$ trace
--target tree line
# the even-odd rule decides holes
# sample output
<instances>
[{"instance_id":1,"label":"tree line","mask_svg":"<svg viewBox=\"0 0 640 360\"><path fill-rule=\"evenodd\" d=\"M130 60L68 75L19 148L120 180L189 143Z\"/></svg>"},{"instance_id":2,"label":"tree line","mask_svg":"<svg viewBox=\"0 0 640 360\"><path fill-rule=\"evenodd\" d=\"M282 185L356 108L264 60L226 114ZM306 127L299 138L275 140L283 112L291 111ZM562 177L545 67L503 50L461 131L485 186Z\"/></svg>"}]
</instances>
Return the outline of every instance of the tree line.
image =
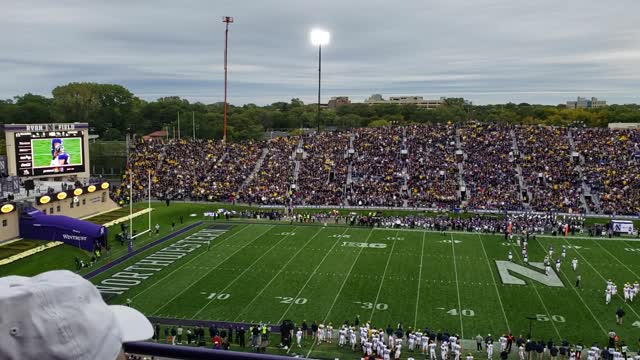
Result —
<instances>
[{"instance_id":1,"label":"tree line","mask_svg":"<svg viewBox=\"0 0 640 360\"><path fill-rule=\"evenodd\" d=\"M197 138L222 139L223 127L223 103L205 104L186 100L177 96L165 97L152 101L142 100L120 84L70 83L55 88L52 92L52 97L30 94L16 96L12 99L0 100L0 124L19 123L88 122L92 132L104 140L122 140L127 133L142 135L154 131L168 128L171 134L177 130L179 115L181 135L191 137L195 126ZM491 105L466 105L462 99L451 98L446 100L444 105L436 109L422 109L412 105L385 104L372 106L362 103L345 105L335 110L325 109L321 112L320 121L322 127L349 128L395 124L441 122L461 122L470 120L524 124L572 125L581 124L591 127L603 127L612 122L640 122L640 105L615 105L594 109L568 109L563 105L539 105L524 103L516 104L512 103ZM228 139L233 140L255 139L262 138L265 131L276 130L290 131L301 128L316 128L316 106L294 98L287 102L278 102L264 106L249 104L241 106L228 105Z\"/></svg>"}]
</instances>

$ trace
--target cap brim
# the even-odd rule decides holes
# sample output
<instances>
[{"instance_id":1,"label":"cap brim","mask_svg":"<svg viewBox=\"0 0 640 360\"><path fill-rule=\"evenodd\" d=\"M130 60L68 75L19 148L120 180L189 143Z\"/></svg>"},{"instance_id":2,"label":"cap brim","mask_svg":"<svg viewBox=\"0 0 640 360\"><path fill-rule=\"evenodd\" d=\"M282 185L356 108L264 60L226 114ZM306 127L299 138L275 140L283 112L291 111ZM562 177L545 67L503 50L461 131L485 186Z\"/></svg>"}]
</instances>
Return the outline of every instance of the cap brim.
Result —
<instances>
[{"instance_id":1,"label":"cap brim","mask_svg":"<svg viewBox=\"0 0 640 360\"><path fill-rule=\"evenodd\" d=\"M109 307L112 311L121 330L122 338L123 343L138 341L143 341L152 338L154 331L152 325L144 315L138 311L130 307L118 305L111 305Z\"/></svg>"}]
</instances>

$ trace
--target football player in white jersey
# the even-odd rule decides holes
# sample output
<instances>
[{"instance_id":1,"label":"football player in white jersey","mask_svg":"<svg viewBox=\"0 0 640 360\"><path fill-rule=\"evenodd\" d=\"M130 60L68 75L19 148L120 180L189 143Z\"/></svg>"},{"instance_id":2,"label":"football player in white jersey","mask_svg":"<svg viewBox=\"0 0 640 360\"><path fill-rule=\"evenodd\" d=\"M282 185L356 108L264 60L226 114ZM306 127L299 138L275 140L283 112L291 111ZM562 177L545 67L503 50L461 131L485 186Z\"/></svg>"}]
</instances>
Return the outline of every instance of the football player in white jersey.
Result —
<instances>
[{"instance_id":1,"label":"football player in white jersey","mask_svg":"<svg viewBox=\"0 0 640 360\"><path fill-rule=\"evenodd\" d=\"M458 343L460 342L452 342L452 349L454 356L454 360L460 360L461 351L462 349L460 344Z\"/></svg>"},{"instance_id":2,"label":"football player in white jersey","mask_svg":"<svg viewBox=\"0 0 640 360\"><path fill-rule=\"evenodd\" d=\"M385 347L383 351L383 360L390 360L390 356L391 350L389 348Z\"/></svg>"},{"instance_id":3,"label":"football player in white jersey","mask_svg":"<svg viewBox=\"0 0 640 360\"><path fill-rule=\"evenodd\" d=\"M578 261L575 257L571 262L571 266L574 272L575 271L576 271L578 265Z\"/></svg>"},{"instance_id":4,"label":"football player in white jersey","mask_svg":"<svg viewBox=\"0 0 640 360\"><path fill-rule=\"evenodd\" d=\"M627 302L630 300L632 288L630 284L626 283L625 284L623 289L624 301Z\"/></svg>"},{"instance_id":5,"label":"football player in white jersey","mask_svg":"<svg viewBox=\"0 0 640 360\"><path fill-rule=\"evenodd\" d=\"M559 272L560 270L561 262L562 261L558 258L555 263L556 271Z\"/></svg>"},{"instance_id":6,"label":"football player in white jersey","mask_svg":"<svg viewBox=\"0 0 640 360\"><path fill-rule=\"evenodd\" d=\"M525 348L524 344L521 344L518 349L518 354L519 360L525 360Z\"/></svg>"},{"instance_id":7,"label":"football player in white jersey","mask_svg":"<svg viewBox=\"0 0 640 360\"><path fill-rule=\"evenodd\" d=\"M576 360L576 353L575 349L571 348L573 349L570 349L569 354L569 360Z\"/></svg>"},{"instance_id":8,"label":"football player in white jersey","mask_svg":"<svg viewBox=\"0 0 640 360\"><path fill-rule=\"evenodd\" d=\"M426 356L427 353L429 348L429 337L424 334L421 337L421 352Z\"/></svg>"},{"instance_id":9,"label":"football player in white jersey","mask_svg":"<svg viewBox=\"0 0 640 360\"><path fill-rule=\"evenodd\" d=\"M373 345L370 341L366 340L363 347L363 351L364 353L367 357L372 355L372 345Z\"/></svg>"},{"instance_id":10,"label":"football player in white jersey","mask_svg":"<svg viewBox=\"0 0 640 360\"><path fill-rule=\"evenodd\" d=\"M451 346L456 343L458 339L457 336L453 335L452 334L449 338L449 343Z\"/></svg>"},{"instance_id":11,"label":"football player in white jersey","mask_svg":"<svg viewBox=\"0 0 640 360\"><path fill-rule=\"evenodd\" d=\"M410 335L409 333L408 346L408 350L409 352L413 352L415 348L416 335L412 333Z\"/></svg>"},{"instance_id":12,"label":"football player in white jersey","mask_svg":"<svg viewBox=\"0 0 640 360\"><path fill-rule=\"evenodd\" d=\"M346 343L346 330L344 327L339 330L339 341L338 343L339 347L343 347Z\"/></svg>"},{"instance_id":13,"label":"football player in white jersey","mask_svg":"<svg viewBox=\"0 0 640 360\"><path fill-rule=\"evenodd\" d=\"M596 360L600 359L600 355L601 353L600 349L596 346L595 345L590 348L590 354L592 351L594 359L595 360Z\"/></svg>"},{"instance_id":14,"label":"football player in white jersey","mask_svg":"<svg viewBox=\"0 0 640 360\"><path fill-rule=\"evenodd\" d=\"M501 335L499 339L500 351L501 352L505 351L507 344L507 339L505 335Z\"/></svg>"},{"instance_id":15,"label":"football player in white jersey","mask_svg":"<svg viewBox=\"0 0 640 360\"><path fill-rule=\"evenodd\" d=\"M549 246L549 258L552 258L554 250L553 246L551 243Z\"/></svg>"},{"instance_id":16,"label":"football player in white jersey","mask_svg":"<svg viewBox=\"0 0 640 360\"><path fill-rule=\"evenodd\" d=\"M562 258L566 258L566 249L565 245L562 245L561 256Z\"/></svg>"},{"instance_id":17,"label":"football player in white jersey","mask_svg":"<svg viewBox=\"0 0 640 360\"><path fill-rule=\"evenodd\" d=\"M352 350L353 351L357 350L356 349L357 343L357 335L354 328L353 327L349 329L349 339Z\"/></svg>"},{"instance_id":18,"label":"football player in white jersey","mask_svg":"<svg viewBox=\"0 0 640 360\"><path fill-rule=\"evenodd\" d=\"M487 357L488 360L492 360L493 354L493 344L490 340L486 345Z\"/></svg>"},{"instance_id":19,"label":"football player in white jersey","mask_svg":"<svg viewBox=\"0 0 640 360\"><path fill-rule=\"evenodd\" d=\"M324 341L325 335L325 329L324 324L320 324L318 327L317 335L318 339L318 345L322 343Z\"/></svg>"},{"instance_id":20,"label":"football player in white jersey","mask_svg":"<svg viewBox=\"0 0 640 360\"><path fill-rule=\"evenodd\" d=\"M509 250L508 255L508 261L512 262L513 260L513 255L511 250Z\"/></svg>"},{"instance_id":21,"label":"football player in white jersey","mask_svg":"<svg viewBox=\"0 0 640 360\"><path fill-rule=\"evenodd\" d=\"M331 321L327 326L325 336L325 341L329 343L332 343L333 331L333 327Z\"/></svg>"},{"instance_id":22,"label":"football player in white jersey","mask_svg":"<svg viewBox=\"0 0 640 360\"><path fill-rule=\"evenodd\" d=\"M550 269L551 269L549 265L545 265L545 274L548 275L550 274Z\"/></svg>"},{"instance_id":23,"label":"football player in white jersey","mask_svg":"<svg viewBox=\"0 0 640 360\"><path fill-rule=\"evenodd\" d=\"M395 347L395 352L394 356L395 360L399 360L400 358L402 345L401 342L398 342Z\"/></svg>"},{"instance_id":24,"label":"football player in white jersey","mask_svg":"<svg viewBox=\"0 0 640 360\"><path fill-rule=\"evenodd\" d=\"M449 350L448 342L444 341L443 341L441 345L441 359L443 360L447 360L448 354L448 348Z\"/></svg>"},{"instance_id":25,"label":"football player in white jersey","mask_svg":"<svg viewBox=\"0 0 640 360\"><path fill-rule=\"evenodd\" d=\"M296 333L296 339L297 345L300 349L301 347L301 342L303 333L301 329L302 328L298 328L297 332Z\"/></svg>"},{"instance_id":26,"label":"football player in white jersey","mask_svg":"<svg viewBox=\"0 0 640 360\"><path fill-rule=\"evenodd\" d=\"M474 360L474 358L471 353L468 353L465 360Z\"/></svg>"},{"instance_id":27,"label":"football player in white jersey","mask_svg":"<svg viewBox=\"0 0 640 360\"><path fill-rule=\"evenodd\" d=\"M605 303L608 305L610 303L612 295L612 290L608 289L606 290L605 291Z\"/></svg>"},{"instance_id":28,"label":"football player in white jersey","mask_svg":"<svg viewBox=\"0 0 640 360\"><path fill-rule=\"evenodd\" d=\"M436 360L436 343L432 340L431 339L428 346L429 348L429 360Z\"/></svg>"}]
</instances>

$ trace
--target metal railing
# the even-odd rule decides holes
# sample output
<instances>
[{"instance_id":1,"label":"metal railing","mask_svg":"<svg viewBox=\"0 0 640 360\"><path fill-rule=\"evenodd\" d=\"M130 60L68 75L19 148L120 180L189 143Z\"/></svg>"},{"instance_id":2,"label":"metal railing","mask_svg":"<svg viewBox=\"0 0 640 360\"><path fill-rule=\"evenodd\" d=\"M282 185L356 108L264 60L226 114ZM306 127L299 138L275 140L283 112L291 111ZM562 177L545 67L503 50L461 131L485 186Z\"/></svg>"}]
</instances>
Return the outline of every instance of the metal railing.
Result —
<instances>
[{"instance_id":1,"label":"metal railing","mask_svg":"<svg viewBox=\"0 0 640 360\"><path fill-rule=\"evenodd\" d=\"M291 359L291 357L273 355L261 353L238 352L226 350L218 350L200 347L195 347L177 346L153 343L145 342L124 343L124 351L131 354L154 356L169 358L188 360L202 360L207 359L216 360L220 359L241 360L278 360Z\"/></svg>"}]
</instances>

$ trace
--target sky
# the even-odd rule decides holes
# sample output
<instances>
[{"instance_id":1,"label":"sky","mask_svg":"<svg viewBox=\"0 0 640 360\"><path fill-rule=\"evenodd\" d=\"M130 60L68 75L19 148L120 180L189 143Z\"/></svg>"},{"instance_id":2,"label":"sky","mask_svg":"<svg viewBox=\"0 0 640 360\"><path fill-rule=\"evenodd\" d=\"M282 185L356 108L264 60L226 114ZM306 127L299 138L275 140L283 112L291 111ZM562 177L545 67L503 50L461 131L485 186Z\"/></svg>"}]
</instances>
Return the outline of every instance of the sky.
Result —
<instances>
[{"instance_id":1,"label":"sky","mask_svg":"<svg viewBox=\"0 0 640 360\"><path fill-rule=\"evenodd\" d=\"M165 96L179 96L189 100L211 103L223 100L224 16L234 16L229 32L229 102L237 105L251 103L262 105L297 97L308 103L317 101L318 49L310 43L309 34L312 29L321 28L331 32L331 43L322 49L322 103L332 96L349 96L353 102L361 102L375 92L384 96L417 95L430 99L444 97L463 97L477 104L520 102L540 104L559 104L580 96L601 98L611 103L640 103L640 0L595 1L591 0L452 0L442 1L420 0L327 0L319 1L297 0L171 0L55 0L0 0L3 15L0 24L0 99L30 93L50 96L54 87L71 82L120 83L142 99L153 100Z\"/></svg>"}]
</instances>

